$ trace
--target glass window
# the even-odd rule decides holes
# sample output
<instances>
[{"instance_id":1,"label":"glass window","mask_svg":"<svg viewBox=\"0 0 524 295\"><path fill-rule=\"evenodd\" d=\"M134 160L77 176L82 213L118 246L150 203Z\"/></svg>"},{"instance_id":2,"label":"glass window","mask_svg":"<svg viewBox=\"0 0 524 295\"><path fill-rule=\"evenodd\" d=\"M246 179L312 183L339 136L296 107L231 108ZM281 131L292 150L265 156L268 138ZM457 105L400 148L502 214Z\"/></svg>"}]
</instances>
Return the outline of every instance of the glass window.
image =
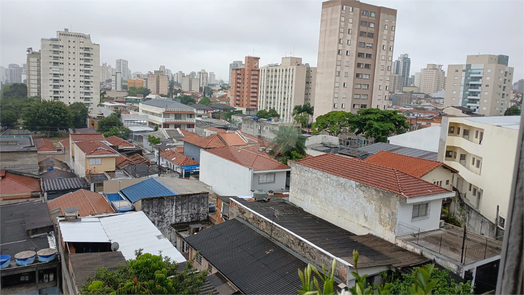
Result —
<instances>
[{"instance_id":1,"label":"glass window","mask_svg":"<svg viewBox=\"0 0 524 295\"><path fill-rule=\"evenodd\" d=\"M368 99L368 94L362 94L361 97L363 99Z\"/></svg>"},{"instance_id":2,"label":"glass window","mask_svg":"<svg viewBox=\"0 0 524 295\"><path fill-rule=\"evenodd\" d=\"M369 16L371 17L375 17L376 15L376 13L374 12L369 12Z\"/></svg>"},{"instance_id":3,"label":"glass window","mask_svg":"<svg viewBox=\"0 0 524 295\"><path fill-rule=\"evenodd\" d=\"M90 165L101 165L101 158L93 158L95 159L90 159Z\"/></svg>"},{"instance_id":4,"label":"glass window","mask_svg":"<svg viewBox=\"0 0 524 295\"><path fill-rule=\"evenodd\" d=\"M266 183L274 183L275 181L275 173L262 173L264 174L259 174L259 184Z\"/></svg>"},{"instance_id":5,"label":"glass window","mask_svg":"<svg viewBox=\"0 0 524 295\"><path fill-rule=\"evenodd\" d=\"M369 89L369 84L363 84L362 87L362 89Z\"/></svg>"},{"instance_id":6,"label":"glass window","mask_svg":"<svg viewBox=\"0 0 524 295\"><path fill-rule=\"evenodd\" d=\"M338 105L337 103L334 103L334 109L337 109Z\"/></svg>"},{"instance_id":7,"label":"glass window","mask_svg":"<svg viewBox=\"0 0 524 295\"><path fill-rule=\"evenodd\" d=\"M355 89L360 89L361 88L361 84L355 84Z\"/></svg>"},{"instance_id":8,"label":"glass window","mask_svg":"<svg viewBox=\"0 0 524 295\"><path fill-rule=\"evenodd\" d=\"M354 97L356 99L360 99L360 94L354 94L353 98Z\"/></svg>"},{"instance_id":9,"label":"glass window","mask_svg":"<svg viewBox=\"0 0 524 295\"><path fill-rule=\"evenodd\" d=\"M369 24L365 21L361 21L361 26L366 26Z\"/></svg>"},{"instance_id":10,"label":"glass window","mask_svg":"<svg viewBox=\"0 0 524 295\"><path fill-rule=\"evenodd\" d=\"M413 205L412 218L424 217L428 215L428 213L429 203L425 203L421 204Z\"/></svg>"},{"instance_id":11,"label":"glass window","mask_svg":"<svg viewBox=\"0 0 524 295\"><path fill-rule=\"evenodd\" d=\"M374 28L375 26L376 25L372 22L370 22L369 25L369 27Z\"/></svg>"},{"instance_id":12,"label":"glass window","mask_svg":"<svg viewBox=\"0 0 524 295\"><path fill-rule=\"evenodd\" d=\"M360 31L359 34L361 37L366 37L367 33L364 31Z\"/></svg>"},{"instance_id":13,"label":"glass window","mask_svg":"<svg viewBox=\"0 0 524 295\"><path fill-rule=\"evenodd\" d=\"M357 63L357 68L363 68L364 64L362 63Z\"/></svg>"},{"instance_id":14,"label":"glass window","mask_svg":"<svg viewBox=\"0 0 524 295\"><path fill-rule=\"evenodd\" d=\"M343 39L339 39L339 44L343 44Z\"/></svg>"},{"instance_id":15,"label":"glass window","mask_svg":"<svg viewBox=\"0 0 524 295\"><path fill-rule=\"evenodd\" d=\"M351 40L348 39L347 41L347 45L350 45L351 44Z\"/></svg>"},{"instance_id":16,"label":"glass window","mask_svg":"<svg viewBox=\"0 0 524 295\"><path fill-rule=\"evenodd\" d=\"M373 47L372 43L366 43L366 48L372 48Z\"/></svg>"},{"instance_id":17,"label":"glass window","mask_svg":"<svg viewBox=\"0 0 524 295\"><path fill-rule=\"evenodd\" d=\"M345 21L345 17L343 16L341 16L341 22L344 22Z\"/></svg>"},{"instance_id":18,"label":"glass window","mask_svg":"<svg viewBox=\"0 0 524 295\"><path fill-rule=\"evenodd\" d=\"M369 38L373 38L374 37L374 33L367 33L367 37Z\"/></svg>"},{"instance_id":19,"label":"glass window","mask_svg":"<svg viewBox=\"0 0 524 295\"><path fill-rule=\"evenodd\" d=\"M350 55L350 51L348 50L346 50L346 56L349 56Z\"/></svg>"},{"instance_id":20,"label":"glass window","mask_svg":"<svg viewBox=\"0 0 524 295\"><path fill-rule=\"evenodd\" d=\"M366 56L366 58L372 58L372 54L367 53Z\"/></svg>"},{"instance_id":21,"label":"glass window","mask_svg":"<svg viewBox=\"0 0 524 295\"><path fill-rule=\"evenodd\" d=\"M388 25L386 25L388 24L384 25L384 29L387 30L388 29Z\"/></svg>"},{"instance_id":22,"label":"glass window","mask_svg":"<svg viewBox=\"0 0 524 295\"><path fill-rule=\"evenodd\" d=\"M358 45L360 47L365 47L365 43L363 42L359 42Z\"/></svg>"},{"instance_id":23,"label":"glass window","mask_svg":"<svg viewBox=\"0 0 524 295\"><path fill-rule=\"evenodd\" d=\"M352 30L350 29L348 29L348 34L352 34Z\"/></svg>"},{"instance_id":24,"label":"glass window","mask_svg":"<svg viewBox=\"0 0 524 295\"><path fill-rule=\"evenodd\" d=\"M341 105L341 109L345 109L345 105L343 102Z\"/></svg>"},{"instance_id":25,"label":"glass window","mask_svg":"<svg viewBox=\"0 0 524 295\"><path fill-rule=\"evenodd\" d=\"M344 32L344 28L341 27L339 30L341 34L342 33Z\"/></svg>"},{"instance_id":26,"label":"glass window","mask_svg":"<svg viewBox=\"0 0 524 295\"><path fill-rule=\"evenodd\" d=\"M361 13L362 15L367 16L368 15L368 11L364 10L362 10Z\"/></svg>"}]
</instances>

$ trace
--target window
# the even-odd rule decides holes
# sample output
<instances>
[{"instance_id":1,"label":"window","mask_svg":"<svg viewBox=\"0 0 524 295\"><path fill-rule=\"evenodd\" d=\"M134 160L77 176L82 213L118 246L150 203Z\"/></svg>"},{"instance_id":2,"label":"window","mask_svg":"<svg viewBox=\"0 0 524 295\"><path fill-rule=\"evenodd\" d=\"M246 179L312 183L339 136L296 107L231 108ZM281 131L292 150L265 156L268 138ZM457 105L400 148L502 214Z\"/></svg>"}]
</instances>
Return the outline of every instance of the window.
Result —
<instances>
[{"instance_id":1,"label":"window","mask_svg":"<svg viewBox=\"0 0 524 295\"><path fill-rule=\"evenodd\" d=\"M93 158L95 159L90 159L90 165L101 165L101 158Z\"/></svg>"},{"instance_id":2,"label":"window","mask_svg":"<svg viewBox=\"0 0 524 295\"><path fill-rule=\"evenodd\" d=\"M363 58L365 57L365 54L364 53L360 53L360 51L357 55L358 57Z\"/></svg>"},{"instance_id":3,"label":"window","mask_svg":"<svg viewBox=\"0 0 524 295\"><path fill-rule=\"evenodd\" d=\"M368 54L367 52L366 57L367 58L372 58L372 54Z\"/></svg>"},{"instance_id":4,"label":"window","mask_svg":"<svg viewBox=\"0 0 524 295\"><path fill-rule=\"evenodd\" d=\"M369 24L365 21L361 21L361 26L366 26Z\"/></svg>"},{"instance_id":5,"label":"window","mask_svg":"<svg viewBox=\"0 0 524 295\"><path fill-rule=\"evenodd\" d=\"M364 66L364 64L362 63L357 63L357 68L363 68Z\"/></svg>"},{"instance_id":6,"label":"window","mask_svg":"<svg viewBox=\"0 0 524 295\"><path fill-rule=\"evenodd\" d=\"M369 84L362 84L362 89L369 89Z\"/></svg>"},{"instance_id":7,"label":"window","mask_svg":"<svg viewBox=\"0 0 524 295\"><path fill-rule=\"evenodd\" d=\"M350 29L348 29L348 34L352 34L352 30Z\"/></svg>"},{"instance_id":8,"label":"window","mask_svg":"<svg viewBox=\"0 0 524 295\"><path fill-rule=\"evenodd\" d=\"M352 12L353 12L353 7L349 7L349 11Z\"/></svg>"},{"instance_id":9,"label":"window","mask_svg":"<svg viewBox=\"0 0 524 295\"><path fill-rule=\"evenodd\" d=\"M350 45L351 44L351 40L348 39L347 41L347 45Z\"/></svg>"},{"instance_id":10,"label":"window","mask_svg":"<svg viewBox=\"0 0 524 295\"><path fill-rule=\"evenodd\" d=\"M354 94L353 98L356 99L360 99L360 94Z\"/></svg>"},{"instance_id":11,"label":"window","mask_svg":"<svg viewBox=\"0 0 524 295\"><path fill-rule=\"evenodd\" d=\"M343 39L340 38L339 40L339 44L343 44Z\"/></svg>"},{"instance_id":12,"label":"window","mask_svg":"<svg viewBox=\"0 0 524 295\"><path fill-rule=\"evenodd\" d=\"M360 47L364 48L365 47L365 43L363 42L359 42L358 45L358 47Z\"/></svg>"},{"instance_id":13,"label":"window","mask_svg":"<svg viewBox=\"0 0 524 295\"><path fill-rule=\"evenodd\" d=\"M345 11L346 10L346 6L344 5L342 5L342 11Z\"/></svg>"},{"instance_id":14,"label":"window","mask_svg":"<svg viewBox=\"0 0 524 295\"><path fill-rule=\"evenodd\" d=\"M342 54L342 50L340 48L338 51L338 55L341 55Z\"/></svg>"},{"instance_id":15,"label":"window","mask_svg":"<svg viewBox=\"0 0 524 295\"><path fill-rule=\"evenodd\" d=\"M382 55L381 58L381 60L385 60L385 55Z\"/></svg>"},{"instance_id":16,"label":"window","mask_svg":"<svg viewBox=\"0 0 524 295\"><path fill-rule=\"evenodd\" d=\"M368 99L368 94L362 94L361 97L363 99Z\"/></svg>"},{"instance_id":17,"label":"window","mask_svg":"<svg viewBox=\"0 0 524 295\"><path fill-rule=\"evenodd\" d=\"M356 73L356 78L362 78L362 74L360 73Z\"/></svg>"},{"instance_id":18,"label":"window","mask_svg":"<svg viewBox=\"0 0 524 295\"><path fill-rule=\"evenodd\" d=\"M359 34L361 37L366 37L367 33L364 31L360 31Z\"/></svg>"},{"instance_id":19,"label":"window","mask_svg":"<svg viewBox=\"0 0 524 295\"><path fill-rule=\"evenodd\" d=\"M366 43L366 48L372 48L373 47L372 43Z\"/></svg>"},{"instance_id":20,"label":"window","mask_svg":"<svg viewBox=\"0 0 524 295\"><path fill-rule=\"evenodd\" d=\"M452 151L446 151L445 156L447 158L451 158L453 153Z\"/></svg>"},{"instance_id":21,"label":"window","mask_svg":"<svg viewBox=\"0 0 524 295\"><path fill-rule=\"evenodd\" d=\"M392 26L391 29L393 31L395 31L395 26Z\"/></svg>"},{"instance_id":22,"label":"window","mask_svg":"<svg viewBox=\"0 0 524 295\"><path fill-rule=\"evenodd\" d=\"M505 224L505 218L504 218L500 216L499 215L499 220L498 225L502 228L504 228Z\"/></svg>"},{"instance_id":23,"label":"window","mask_svg":"<svg viewBox=\"0 0 524 295\"><path fill-rule=\"evenodd\" d=\"M342 33L344 32L344 28L341 27L339 30L341 34Z\"/></svg>"},{"instance_id":24,"label":"window","mask_svg":"<svg viewBox=\"0 0 524 295\"><path fill-rule=\"evenodd\" d=\"M361 13L362 15L367 16L368 15L368 11L364 10L362 10Z\"/></svg>"},{"instance_id":25,"label":"window","mask_svg":"<svg viewBox=\"0 0 524 295\"><path fill-rule=\"evenodd\" d=\"M341 16L341 22L344 22L345 21L345 17L343 16Z\"/></svg>"},{"instance_id":26,"label":"window","mask_svg":"<svg viewBox=\"0 0 524 295\"><path fill-rule=\"evenodd\" d=\"M371 69L371 64L365 64L364 68L369 69Z\"/></svg>"},{"instance_id":27,"label":"window","mask_svg":"<svg viewBox=\"0 0 524 295\"><path fill-rule=\"evenodd\" d=\"M335 103L334 104L334 109L337 109L337 105L339 104Z\"/></svg>"},{"instance_id":28,"label":"window","mask_svg":"<svg viewBox=\"0 0 524 295\"><path fill-rule=\"evenodd\" d=\"M344 72L344 77L348 77L348 72Z\"/></svg>"},{"instance_id":29,"label":"window","mask_svg":"<svg viewBox=\"0 0 524 295\"><path fill-rule=\"evenodd\" d=\"M346 50L346 56L349 56L350 55L350 51L348 50Z\"/></svg>"},{"instance_id":30,"label":"window","mask_svg":"<svg viewBox=\"0 0 524 295\"><path fill-rule=\"evenodd\" d=\"M472 164L470 165L475 165L475 157L472 157Z\"/></svg>"},{"instance_id":31,"label":"window","mask_svg":"<svg viewBox=\"0 0 524 295\"><path fill-rule=\"evenodd\" d=\"M476 167L479 168L480 168L480 163L481 163L479 159L477 159L476 163Z\"/></svg>"},{"instance_id":32,"label":"window","mask_svg":"<svg viewBox=\"0 0 524 295\"><path fill-rule=\"evenodd\" d=\"M346 97L346 93L342 93L342 98L345 99Z\"/></svg>"},{"instance_id":33,"label":"window","mask_svg":"<svg viewBox=\"0 0 524 295\"><path fill-rule=\"evenodd\" d=\"M388 29L388 25L386 25L388 24L384 25L384 29L387 30Z\"/></svg>"},{"instance_id":34,"label":"window","mask_svg":"<svg viewBox=\"0 0 524 295\"><path fill-rule=\"evenodd\" d=\"M371 17L375 17L376 15L376 13L374 12L369 12L369 16Z\"/></svg>"},{"instance_id":35,"label":"window","mask_svg":"<svg viewBox=\"0 0 524 295\"><path fill-rule=\"evenodd\" d=\"M201 265L202 265L202 256L199 254L197 254L196 259L197 262Z\"/></svg>"},{"instance_id":36,"label":"window","mask_svg":"<svg viewBox=\"0 0 524 295\"><path fill-rule=\"evenodd\" d=\"M259 179L258 183L260 184L267 183L274 183L275 181L275 173L265 173L263 174L259 174Z\"/></svg>"},{"instance_id":37,"label":"window","mask_svg":"<svg viewBox=\"0 0 524 295\"><path fill-rule=\"evenodd\" d=\"M369 27L374 28L375 26L376 25L372 22L370 22L369 25Z\"/></svg>"},{"instance_id":38,"label":"window","mask_svg":"<svg viewBox=\"0 0 524 295\"><path fill-rule=\"evenodd\" d=\"M446 180L446 185L449 185L450 181L448 180Z\"/></svg>"},{"instance_id":39,"label":"window","mask_svg":"<svg viewBox=\"0 0 524 295\"><path fill-rule=\"evenodd\" d=\"M412 218L416 218L428 216L429 203L425 203L421 204L413 205Z\"/></svg>"},{"instance_id":40,"label":"window","mask_svg":"<svg viewBox=\"0 0 524 295\"><path fill-rule=\"evenodd\" d=\"M353 104L353 108L356 109L357 109L361 106L358 104Z\"/></svg>"},{"instance_id":41,"label":"window","mask_svg":"<svg viewBox=\"0 0 524 295\"><path fill-rule=\"evenodd\" d=\"M339 82L335 82L335 87L338 88L339 86Z\"/></svg>"},{"instance_id":42,"label":"window","mask_svg":"<svg viewBox=\"0 0 524 295\"><path fill-rule=\"evenodd\" d=\"M341 65L341 61L339 60L338 59L336 63L338 67L339 66Z\"/></svg>"},{"instance_id":43,"label":"window","mask_svg":"<svg viewBox=\"0 0 524 295\"><path fill-rule=\"evenodd\" d=\"M207 267L208 274L211 274L212 272L212 265L208 263L208 269Z\"/></svg>"},{"instance_id":44,"label":"window","mask_svg":"<svg viewBox=\"0 0 524 295\"><path fill-rule=\"evenodd\" d=\"M367 104L361 104L360 107L362 109L366 109L367 108Z\"/></svg>"},{"instance_id":45,"label":"window","mask_svg":"<svg viewBox=\"0 0 524 295\"><path fill-rule=\"evenodd\" d=\"M340 75L340 71L336 71L336 77L339 77Z\"/></svg>"},{"instance_id":46,"label":"window","mask_svg":"<svg viewBox=\"0 0 524 295\"><path fill-rule=\"evenodd\" d=\"M345 64L346 67L349 67L349 61L346 61Z\"/></svg>"},{"instance_id":47,"label":"window","mask_svg":"<svg viewBox=\"0 0 524 295\"><path fill-rule=\"evenodd\" d=\"M368 74L363 74L363 77L361 78L365 79L369 79L370 77L370 75Z\"/></svg>"},{"instance_id":48,"label":"window","mask_svg":"<svg viewBox=\"0 0 524 295\"><path fill-rule=\"evenodd\" d=\"M345 81L343 84L343 88L347 88L347 84Z\"/></svg>"},{"instance_id":49,"label":"window","mask_svg":"<svg viewBox=\"0 0 524 295\"><path fill-rule=\"evenodd\" d=\"M374 37L374 33L367 33L367 37L369 38L373 38Z\"/></svg>"},{"instance_id":50,"label":"window","mask_svg":"<svg viewBox=\"0 0 524 295\"><path fill-rule=\"evenodd\" d=\"M449 126L448 133L454 133L454 126Z\"/></svg>"},{"instance_id":51,"label":"window","mask_svg":"<svg viewBox=\"0 0 524 295\"><path fill-rule=\"evenodd\" d=\"M361 84L355 84L355 89L360 89L361 88Z\"/></svg>"},{"instance_id":52,"label":"window","mask_svg":"<svg viewBox=\"0 0 524 295\"><path fill-rule=\"evenodd\" d=\"M390 46L389 49L389 51L393 51L393 46Z\"/></svg>"},{"instance_id":53,"label":"window","mask_svg":"<svg viewBox=\"0 0 524 295\"><path fill-rule=\"evenodd\" d=\"M345 109L345 105L343 102L341 105L341 109Z\"/></svg>"}]
</instances>

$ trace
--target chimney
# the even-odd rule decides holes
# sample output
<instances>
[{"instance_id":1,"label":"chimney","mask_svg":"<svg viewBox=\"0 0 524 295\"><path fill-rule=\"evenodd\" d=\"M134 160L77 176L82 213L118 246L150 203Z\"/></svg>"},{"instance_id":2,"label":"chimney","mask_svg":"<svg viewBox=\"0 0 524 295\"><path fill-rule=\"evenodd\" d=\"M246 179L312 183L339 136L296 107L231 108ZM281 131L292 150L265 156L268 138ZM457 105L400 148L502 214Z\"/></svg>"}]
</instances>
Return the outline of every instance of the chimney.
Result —
<instances>
[{"instance_id":1,"label":"chimney","mask_svg":"<svg viewBox=\"0 0 524 295\"><path fill-rule=\"evenodd\" d=\"M66 221L75 221L79 220L79 208L77 207L67 207L64 209L65 213L65 217Z\"/></svg>"}]
</instances>

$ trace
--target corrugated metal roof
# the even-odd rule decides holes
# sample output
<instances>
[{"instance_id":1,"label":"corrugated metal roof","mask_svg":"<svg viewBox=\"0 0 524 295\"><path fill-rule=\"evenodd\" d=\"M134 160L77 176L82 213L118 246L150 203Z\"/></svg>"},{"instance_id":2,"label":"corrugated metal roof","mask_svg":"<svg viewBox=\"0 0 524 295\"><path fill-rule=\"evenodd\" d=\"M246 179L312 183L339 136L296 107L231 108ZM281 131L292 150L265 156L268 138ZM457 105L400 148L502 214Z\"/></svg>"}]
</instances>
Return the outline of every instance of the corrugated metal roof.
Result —
<instances>
[{"instance_id":1,"label":"corrugated metal roof","mask_svg":"<svg viewBox=\"0 0 524 295\"><path fill-rule=\"evenodd\" d=\"M60 222L60 229L62 236L63 242L86 242L105 243L109 243L110 240L105 231L99 219L97 218L82 218L81 222Z\"/></svg>"},{"instance_id":2,"label":"corrugated metal roof","mask_svg":"<svg viewBox=\"0 0 524 295\"><path fill-rule=\"evenodd\" d=\"M175 108L182 109L195 110L194 108L184 104L175 101L160 99L153 99L143 102L142 101L142 105L146 105L151 106L162 108L170 108L168 109Z\"/></svg>"},{"instance_id":3,"label":"corrugated metal roof","mask_svg":"<svg viewBox=\"0 0 524 295\"><path fill-rule=\"evenodd\" d=\"M130 203L134 203L144 198L177 195L177 193L166 186L155 178L149 178L149 179L123 189L120 192L132 202Z\"/></svg>"},{"instance_id":4,"label":"corrugated metal roof","mask_svg":"<svg viewBox=\"0 0 524 295\"><path fill-rule=\"evenodd\" d=\"M44 192L53 191L68 190L73 189L88 188L89 186L85 178L81 178L75 177L77 178L65 178L45 179L43 180L44 186Z\"/></svg>"},{"instance_id":5,"label":"corrugated metal roof","mask_svg":"<svg viewBox=\"0 0 524 295\"><path fill-rule=\"evenodd\" d=\"M178 263L187 261L182 254L175 248L167 238L163 237L161 233L142 211L132 212L110 217L102 218L99 219L108 237L114 242L118 242L119 248L126 260L135 259L135 250L143 249L143 253L150 253L157 256L161 250L163 255Z\"/></svg>"},{"instance_id":6,"label":"corrugated metal roof","mask_svg":"<svg viewBox=\"0 0 524 295\"><path fill-rule=\"evenodd\" d=\"M385 143L380 142L364 147L358 148L358 150L366 152L373 154L377 153L381 151L387 151L404 155L416 157L431 160L437 160L438 153L412 148L404 147L396 145Z\"/></svg>"}]
</instances>

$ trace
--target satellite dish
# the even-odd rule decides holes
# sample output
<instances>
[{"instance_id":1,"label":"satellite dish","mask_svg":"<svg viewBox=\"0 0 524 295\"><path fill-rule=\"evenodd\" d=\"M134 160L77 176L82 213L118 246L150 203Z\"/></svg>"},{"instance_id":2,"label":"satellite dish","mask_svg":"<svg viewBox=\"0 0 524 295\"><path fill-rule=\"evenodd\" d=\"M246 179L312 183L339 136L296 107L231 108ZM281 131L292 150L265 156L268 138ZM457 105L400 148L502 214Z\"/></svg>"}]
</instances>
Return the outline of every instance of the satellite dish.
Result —
<instances>
[{"instance_id":1,"label":"satellite dish","mask_svg":"<svg viewBox=\"0 0 524 295\"><path fill-rule=\"evenodd\" d=\"M118 250L119 249L119 245L118 242L112 242L111 245L111 250L114 252Z\"/></svg>"}]
</instances>

